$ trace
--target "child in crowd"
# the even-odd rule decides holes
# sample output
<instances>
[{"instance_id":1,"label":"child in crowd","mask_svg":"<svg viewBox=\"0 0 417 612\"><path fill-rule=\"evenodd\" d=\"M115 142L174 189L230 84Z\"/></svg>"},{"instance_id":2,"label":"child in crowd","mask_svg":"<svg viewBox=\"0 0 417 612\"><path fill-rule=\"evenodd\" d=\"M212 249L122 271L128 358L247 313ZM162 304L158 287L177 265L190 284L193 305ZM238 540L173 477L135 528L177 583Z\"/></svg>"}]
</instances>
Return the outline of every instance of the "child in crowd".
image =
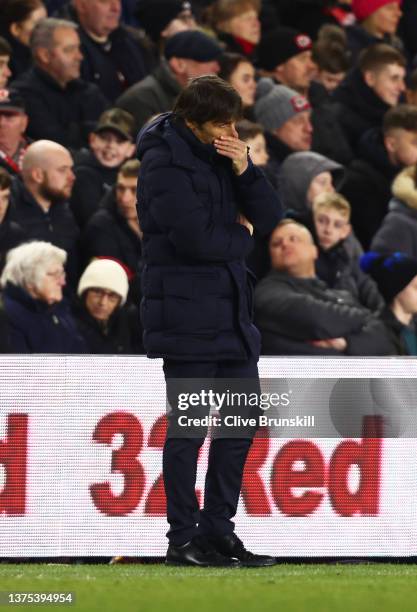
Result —
<instances>
[{"instance_id":1,"label":"child in crowd","mask_svg":"<svg viewBox=\"0 0 417 612\"><path fill-rule=\"evenodd\" d=\"M349 202L341 195L337 193L323 193L314 198L312 207L314 227L319 254L316 263L316 272L318 277L327 283L330 288L349 290L362 305L373 311L379 311L383 309L384 303L373 280L361 271L358 259L351 251L347 239L351 232L350 218L351 210Z\"/></svg>"},{"instance_id":2,"label":"child in crowd","mask_svg":"<svg viewBox=\"0 0 417 612\"><path fill-rule=\"evenodd\" d=\"M254 165L261 167L272 186L276 189L276 177L274 176L273 169L268 166L269 156L267 149L266 142L262 125L243 119L236 124L236 128L240 139L246 143L249 148L249 155ZM246 260L248 267L259 279L263 277L269 269L269 258L267 242L264 237L259 235L255 228L254 235L254 247Z\"/></svg>"},{"instance_id":3,"label":"child in crowd","mask_svg":"<svg viewBox=\"0 0 417 612\"><path fill-rule=\"evenodd\" d=\"M90 148L81 150L79 154L75 156L74 170L76 177L71 199L71 208L80 227L84 227L88 220L97 209L101 200L115 183L119 169L124 162L131 158L135 151L134 138L134 118L127 112L118 108L113 108L106 111L101 115L94 131L90 135L89 140Z\"/></svg>"},{"instance_id":4,"label":"child in crowd","mask_svg":"<svg viewBox=\"0 0 417 612\"><path fill-rule=\"evenodd\" d=\"M240 139L245 142L249 147L249 154L254 165L261 166L266 166L269 160L269 155L267 151L266 142L264 135L264 129L260 124L251 122L251 121L244 119L237 123L236 128Z\"/></svg>"},{"instance_id":5,"label":"child in crowd","mask_svg":"<svg viewBox=\"0 0 417 612\"><path fill-rule=\"evenodd\" d=\"M360 262L361 268L373 277L387 305L380 316L386 327L397 354L417 356L417 337L415 319L417 312L417 260L402 253L384 254L370 251L362 256Z\"/></svg>"},{"instance_id":6,"label":"child in crowd","mask_svg":"<svg viewBox=\"0 0 417 612\"><path fill-rule=\"evenodd\" d=\"M338 85L343 81L350 66L350 59L348 51L343 46L336 42L331 40L319 40L313 46L313 59L317 66L317 75L315 80L324 87L328 94L331 94Z\"/></svg>"}]
</instances>

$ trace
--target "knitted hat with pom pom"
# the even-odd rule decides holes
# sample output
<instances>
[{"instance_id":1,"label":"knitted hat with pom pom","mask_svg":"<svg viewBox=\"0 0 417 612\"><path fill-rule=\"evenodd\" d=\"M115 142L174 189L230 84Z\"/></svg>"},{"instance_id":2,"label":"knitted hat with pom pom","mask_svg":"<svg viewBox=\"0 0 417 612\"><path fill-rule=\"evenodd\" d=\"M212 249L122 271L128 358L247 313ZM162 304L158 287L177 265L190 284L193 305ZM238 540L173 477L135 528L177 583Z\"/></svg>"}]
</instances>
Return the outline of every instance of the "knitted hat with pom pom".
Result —
<instances>
[{"instance_id":1,"label":"knitted hat with pom pom","mask_svg":"<svg viewBox=\"0 0 417 612\"><path fill-rule=\"evenodd\" d=\"M417 260L399 252L388 255L375 252L367 252L360 259L360 265L363 271L369 274L375 281L381 294L384 298L387 304L390 304L399 292L400 293L417 275Z\"/></svg>"},{"instance_id":2,"label":"knitted hat with pom pom","mask_svg":"<svg viewBox=\"0 0 417 612\"><path fill-rule=\"evenodd\" d=\"M380 8L388 4L398 3L400 6L403 0L352 0L352 10L358 21L363 21Z\"/></svg>"}]
</instances>

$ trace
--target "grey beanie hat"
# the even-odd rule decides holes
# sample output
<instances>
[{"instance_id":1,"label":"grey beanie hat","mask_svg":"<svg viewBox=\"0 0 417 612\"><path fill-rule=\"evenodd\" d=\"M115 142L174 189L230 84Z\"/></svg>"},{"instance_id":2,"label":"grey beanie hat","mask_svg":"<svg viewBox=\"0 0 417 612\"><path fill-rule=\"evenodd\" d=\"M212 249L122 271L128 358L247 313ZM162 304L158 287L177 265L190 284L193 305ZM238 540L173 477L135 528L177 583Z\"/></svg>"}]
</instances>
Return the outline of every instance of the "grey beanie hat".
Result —
<instances>
[{"instance_id":1,"label":"grey beanie hat","mask_svg":"<svg viewBox=\"0 0 417 612\"><path fill-rule=\"evenodd\" d=\"M306 199L308 190L312 180L318 175L324 172L331 172L334 176L336 183L336 189L343 174L343 166L340 164L322 155L314 152L309 151L307 152L299 152L289 155L281 165L278 178L280 193L282 197L284 209L302 213L304 213L311 208Z\"/></svg>"},{"instance_id":2,"label":"grey beanie hat","mask_svg":"<svg viewBox=\"0 0 417 612\"><path fill-rule=\"evenodd\" d=\"M311 109L308 99L294 90L282 85L274 84L271 79L261 79L258 85L257 95L258 99L255 104L254 110L256 119L266 130L271 132L279 128L290 119L299 113Z\"/></svg>"}]
</instances>

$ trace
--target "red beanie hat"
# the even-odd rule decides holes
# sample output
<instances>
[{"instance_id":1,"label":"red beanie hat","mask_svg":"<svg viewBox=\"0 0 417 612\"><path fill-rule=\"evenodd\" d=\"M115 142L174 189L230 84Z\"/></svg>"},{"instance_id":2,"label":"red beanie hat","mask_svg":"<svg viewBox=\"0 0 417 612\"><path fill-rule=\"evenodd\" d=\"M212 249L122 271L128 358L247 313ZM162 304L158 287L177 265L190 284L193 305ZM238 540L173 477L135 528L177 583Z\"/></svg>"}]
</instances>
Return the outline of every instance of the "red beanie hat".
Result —
<instances>
[{"instance_id":1,"label":"red beanie hat","mask_svg":"<svg viewBox=\"0 0 417 612\"><path fill-rule=\"evenodd\" d=\"M352 0L352 10L358 21L362 21L368 17L373 13L383 6L395 2L401 4L402 0Z\"/></svg>"}]
</instances>

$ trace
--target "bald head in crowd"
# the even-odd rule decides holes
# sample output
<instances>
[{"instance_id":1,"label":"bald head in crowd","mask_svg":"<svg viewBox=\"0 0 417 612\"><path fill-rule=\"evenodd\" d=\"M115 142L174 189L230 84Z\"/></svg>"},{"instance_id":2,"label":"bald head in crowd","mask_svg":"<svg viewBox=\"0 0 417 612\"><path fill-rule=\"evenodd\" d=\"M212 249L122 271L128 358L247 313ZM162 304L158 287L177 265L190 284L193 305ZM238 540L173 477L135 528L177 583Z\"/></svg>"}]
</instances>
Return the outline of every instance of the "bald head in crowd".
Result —
<instances>
[{"instance_id":1,"label":"bald head in crowd","mask_svg":"<svg viewBox=\"0 0 417 612\"><path fill-rule=\"evenodd\" d=\"M297 278L315 278L315 262L318 255L318 251L310 232L306 227L299 223L290 219L285 219L273 231L270 239L269 248L272 268L280 271Z\"/></svg>"},{"instance_id":2,"label":"bald head in crowd","mask_svg":"<svg viewBox=\"0 0 417 612\"><path fill-rule=\"evenodd\" d=\"M60 144L47 140L39 140L30 145L27 150L23 161L22 170L22 176L25 186L40 206L45 210L49 210L50 206L56 202L68 200L71 194L75 178L73 171L73 160L68 150Z\"/></svg>"}]
</instances>

